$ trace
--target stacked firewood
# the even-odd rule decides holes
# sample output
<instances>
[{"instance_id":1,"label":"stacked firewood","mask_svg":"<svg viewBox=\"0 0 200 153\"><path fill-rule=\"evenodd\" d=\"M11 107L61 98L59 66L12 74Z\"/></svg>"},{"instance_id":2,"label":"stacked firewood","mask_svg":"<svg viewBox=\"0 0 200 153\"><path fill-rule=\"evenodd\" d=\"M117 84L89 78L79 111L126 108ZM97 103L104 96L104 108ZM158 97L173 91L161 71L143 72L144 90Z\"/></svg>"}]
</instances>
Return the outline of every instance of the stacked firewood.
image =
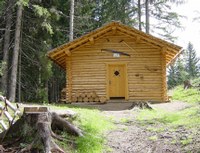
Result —
<instances>
[{"instance_id":1,"label":"stacked firewood","mask_svg":"<svg viewBox=\"0 0 200 153\"><path fill-rule=\"evenodd\" d=\"M60 101L66 101L66 88L63 88L61 92L61 96Z\"/></svg>"},{"instance_id":2,"label":"stacked firewood","mask_svg":"<svg viewBox=\"0 0 200 153\"><path fill-rule=\"evenodd\" d=\"M95 93L97 92L93 91L91 92L76 92L75 95L72 96L72 102L97 102L104 103L106 102L106 98L104 97L100 97Z\"/></svg>"}]
</instances>

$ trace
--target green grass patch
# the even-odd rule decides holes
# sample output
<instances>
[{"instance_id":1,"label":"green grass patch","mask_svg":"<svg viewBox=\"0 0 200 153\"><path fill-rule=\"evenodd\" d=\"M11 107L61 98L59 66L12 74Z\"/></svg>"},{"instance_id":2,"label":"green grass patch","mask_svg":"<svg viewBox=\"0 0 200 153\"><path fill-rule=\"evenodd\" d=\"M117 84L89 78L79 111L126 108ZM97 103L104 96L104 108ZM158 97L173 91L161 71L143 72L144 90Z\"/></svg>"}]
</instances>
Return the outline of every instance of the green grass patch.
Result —
<instances>
[{"instance_id":1,"label":"green grass patch","mask_svg":"<svg viewBox=\"0 0 200 153\"><path fill-rule=\"evenodd\" d=\"M192 138L187 138L189 139L181 140L180 143L184 146L185 146L191 143L192 143Z\"/></svg>"},{"instance_id":2,"label":"green grass patch","mask_svg":"<svg viewBox=\"0 0 200 153\"><path fill-rule=\"evenodd\" d=\"M193 103L200 102L200 88L196 86L199 86L200 82L200 78L197 78L193 80L192 79L191 83L193 86L193 87L189 89L185 89L184 90L183 85L180 85L176 87L172 90L173 96L172 94L172 99L174 100L178 100L186 102Z\"/></svg>"},{"instance_id":3,"label":"green grass patch","mask_svg":"<svg viewBox=\"0 0 200 153\"><path fill-rule=\"evenodd\" d=\"M155 134L155 136L152 136L148 138L149 140L154 141L158 140L158 138Z\"/></svg>"},{"instance_id":4,"label":"green grass patch","mask_svg":"<svg viewBox=\"0 0 200 153\"><path fill-rule=\"evenodd\" d=\"M172 99L174 100L178 100L186 102L193 103L200 102L200 91L196 88L187 89L183 89L183 86L177 86L177 87L173 89L173 94Z\"/></svg>"},{"instance_id":5,"label":"green grass patch","mask_svg":"<svg viewBox=\"0 0 200 153\"><path fill-rule=\"evenodd\" d=\"M80 108L76 107L78 108L69 108L72 110L73 110L79 114L78 118L77 119L74 123L80 127L84 132L84 136L82 137L76 138L76 143L77 147L75 151L73 152L82 153L92 153L103 152L104 148L104 143L105 145L106 140L103 134L106 131L113 128L113 124L106 118L102 115L101 115L99 110L93 109ZM66 107L58 106L53 106L53 109L70 109Z\"/></svg>"},{"instance_id":6,"label":"green grass patch","mask_svg":"<svg viewBox=\"0 0 200 153\"><path fill-rule=\"evenodd\" d=\"M161 132L165 131L165 128L161 127L148 127L146 128L148 131L155 132Z\"/></svg>"},{"instance_id":7,"label":"green grass patch","mask_svg":"<svg viewBox=\"0 0 200 153\"><path fill-rule=\"evenodd\" d=\"M132 120L129 118L121 118L120 121L122 123L128 123Z\"/></svg>"},{"instance_id":8,"label":"green grass patch","mask_svg":"<svg viewBox=\"0 0 200 153\"><path fill-rule=\"evenodd\" d=\"M137 117L137 120L143 123L144 124L155 124L159 122L159 123L166 124L172 126L182 126L191 127L195 127L200 125L200 113L199 108L198 106L194 106L181 111L175 112L169 112L161 110L142 110Z\"/></svg>"}]
</instances>

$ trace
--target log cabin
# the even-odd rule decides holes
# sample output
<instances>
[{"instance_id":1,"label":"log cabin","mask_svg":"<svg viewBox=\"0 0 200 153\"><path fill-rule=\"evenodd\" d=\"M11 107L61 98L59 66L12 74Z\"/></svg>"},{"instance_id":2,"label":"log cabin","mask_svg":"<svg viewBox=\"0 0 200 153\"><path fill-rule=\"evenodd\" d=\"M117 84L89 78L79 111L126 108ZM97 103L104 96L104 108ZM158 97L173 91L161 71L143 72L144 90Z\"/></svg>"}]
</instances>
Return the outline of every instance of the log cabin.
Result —
<instances>
[{"instance_id":1,"label":"log cabin","mask_svg":"<svg viewBox=\"0 0 200 153\"><path fill-rule=\"evenodd\" d=\"M60 46L48 52L48 57L54 62L66 71L66 102L91 102L96 101L105 102L114 99L120 99L126 102L135 101L144 101L165 102L168 100L167 92L166 69L169 64L176 59L176 57L182 52L182 47L176 45L155 37L149 34L147 34L132 27L127 26L118 22L113 21L81 37Z\"/></svg>"}]
</instances>

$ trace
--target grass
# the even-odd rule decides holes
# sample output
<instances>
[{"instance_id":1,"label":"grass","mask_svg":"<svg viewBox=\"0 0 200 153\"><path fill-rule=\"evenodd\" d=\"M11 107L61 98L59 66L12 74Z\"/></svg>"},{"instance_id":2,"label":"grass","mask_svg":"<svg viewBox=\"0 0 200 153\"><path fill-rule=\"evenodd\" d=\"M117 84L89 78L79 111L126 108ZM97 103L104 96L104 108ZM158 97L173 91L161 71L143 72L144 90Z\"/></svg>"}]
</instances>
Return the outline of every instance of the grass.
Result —
<instances>
[{"instance_id":1,"label":"grass","mask_svg":"<svg viewBox=\"0 0 200 153\"><path fill-rule=\"evenodd\" d=\"M172 99L174 100L178 100L186 102L193 103L200 102L200 90L199 88L195 88L193 87L189 89L186 89L186 91L183 87L183 85L181 85L176 87L172 90L173 94ZM192 85L194 86L198 86L200 83L200 78L198 78L193 80L192 81Z\"/></svg>"},{"instance_id":2,"label":"grass","mask_svg":"<svg viewBox=\"0 0 200 153\"><path fill-rule=\"evenodd\" d=\"M174 100L178 100L186 102L193 103L200 102L200 90L196 89L198 88L193 88L184 90L183 87L184 86L178 86L173 90L173 94L172 99Z\"/></svg>"},{"instance_id":3,"label":"grass","mask_svg":"<svg viewBox=\"0 0 200 153\"><path fill-rule=\"evenodd\" d=\"M80 153L96 153L103 152L104 149L108 149L109 148L104 148L104 145L106 140L104 137L104 132L108 130L113 128L113 125L108 119L101 115L99 110L83 108L77 108L79 107L75 108L69 108L72 110L73 110L79 114L78 118L75 122L75 124L79 126L84 132L84 136L82 137L76 138L76 143L77 147L75 151L71 151L73 152ZM54 109L70 109L66 107L58 106L53 106Z\"/></svg>"},{"instance_id":4,"label":"grass","mask_svg":"<svg viewBox=\"0 0 200 153\"><path fill-rule=\"evenodd\" d=\"M122 123L128 123L132 120L129 118L121 118L120 121Z\"/></svg>"},{"instance_id":5,"label":"grass","mask_svg":"<svg viewBox=\"0 0 200 153\"><path fill-rule=\"evenodd\" d=\"M148 131L155 132L161 132L165 131L165 128L163 127L148 127L146 128Z\"/></svg>"},{"instance_id":6,"label":"grass","mask_svg":"<svg viewBox=\"0 0 200 153\"><path fill-rule=\"evenodd\" d=\"M152 136L148 138L149 140L154 141L158 140L158 138L155 134L155 136Z\"/></svg>"},{"instance_id":7,"label":"grass","mask_svg":"<svg viewBox=\"0 0 200 153\"><path fill-rule=\"evenodd\" d=\"M186 137L187 138L182 140L177 138L170 143L175 144L180 144L183 146L185 146L192 143L194 134L200 127L200 92L198 88L193 88L185 90L183 88L183 84L182 86L178 86L173 89L173 100L177 100L187 102L191 104L190 107L183 110L181 110L174 112L170 112L159 109L151 110L141 110L138 115L137 119L142 125L147 126L147 130L158 133L166 130L167 131L172 132L176 131L180 128L181 129L182 127L188 131L192 131L192 134ZM199 79L193 80L193 85L196 86L200 83L200 77ZM156 136L151 136L153 137L149 137L149 140L155 141L157 140Z\"/></svg>"},{"instance_id":8,"label":"grass","mask_svg":"<svg viewBox=\"0 0 200 153\"><path fill-rule=\"evenodd\" d=\"M184 101L189 103L193 103L190 108L186 108L186 109L175 112L169 112L162 110L157 109L153 110L141 110L138 116L137 115L137 120L140 121L145 124L150 124L161 123L166 125L175 126L179 126L194 127L200 125L200 110L199 106L200 100L200 90L197 88L193 88L184 90L183 87L183 85L179 86L177 86L177 87L173 89L173 100L177 100ZM200 78L199 78L192 80L192 85L195 86L199 85L200 81ZM149 129L152 130L154 129Z\"/></svg>"},{"instance_id":9,"label":"grass","mask_svg":"<svg viewBox=\"0 0 200 153\"><path fill-rule=\"evenodd\" d=\"M183 146L190 144L192 141L192 139L190 138L183 140L180 141Z\"/></svg>"},{"instance_id":10,"label":"grass","mask_svg":"<svg viewBox=\"0 0 200 153\"><path fill-rule=\"evenodd\" d=\"M77 119L73 121L74 124L79 127L84 131L84 136L82 137L76 137L70 136L66 133L62 133L62 136L67 140L63 142L59 141L56 142L65 150L71 150L71 152L78 153L96 153L103 152L103 150L108 150L108 152L110 148L104 148L104 143L105 145L106 140L104 136L105 131L112 129L114 127L111 121L107 118L102 115L101 114L99 110L89 108L69 107L65 105L48 105L49 108L53 110L65 110L69 109L74 111L78 113ZM71 141L75 141L75 150L73 146L70 146L70 143L66 144L68 140ZM2 117L5 119L5 116ZM4 105L3 103L0 104Z\"/></svg>"},{"instance_id":11,"label":"grass","mask_svg":"<svg viewBox=\"0 0 200 153\"><path fill-rule=\"evenodd\" d=\"M200 114L199 107L197 106L193 106L195 107L188 108L184 110L176 112L169 112L162 110L142 110L137 117L137 120L143 122L141 123L150 124L154 124L158 122L164 124L171 126L184 126L189 128L190 127L195 127L199 125L200 125L200 118L199 120Z\"/></svg>"}]
</instances>

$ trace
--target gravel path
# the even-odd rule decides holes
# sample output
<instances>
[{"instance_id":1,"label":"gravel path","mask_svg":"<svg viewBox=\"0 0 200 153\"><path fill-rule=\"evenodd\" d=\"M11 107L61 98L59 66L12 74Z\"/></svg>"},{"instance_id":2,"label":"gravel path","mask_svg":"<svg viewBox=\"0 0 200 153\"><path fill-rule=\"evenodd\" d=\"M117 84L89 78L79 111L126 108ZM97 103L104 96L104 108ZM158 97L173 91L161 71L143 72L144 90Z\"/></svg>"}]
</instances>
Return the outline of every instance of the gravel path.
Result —
<instances>
[{"instance_id":1,"label":"gravel path","mask_svg":"<svg viewBox=\"0 0 200 153\"><path fill-rule=\"evenodd\" d=\"M195 153L199 153L198 151L194 151L200 146L200 138L197 136L200 135L199 131L188 131L183 127L178 128L173 130L166 128L161 131L154 131L153 128L159 129L160 125L147 125L143 126L136 121L136 116L139 110L134 108L133 110L111 111L104 111L103 114L108 117L112 119L116 127L114 130L108 132L106 136L107 138L107 145L110 149L104 152L121 153L184 153L188 152ZM188 104L181 102L172 102L174 103L156 104L152 105L153 108L159 108L164 109L168 111L175 111L183 109L189 106ZM191 135L196 135L197 139L195 144L184 146L180 144L180 141L184 140ZM147 130L151 128L153 130Z\"/></svg>"}]
</instances>

